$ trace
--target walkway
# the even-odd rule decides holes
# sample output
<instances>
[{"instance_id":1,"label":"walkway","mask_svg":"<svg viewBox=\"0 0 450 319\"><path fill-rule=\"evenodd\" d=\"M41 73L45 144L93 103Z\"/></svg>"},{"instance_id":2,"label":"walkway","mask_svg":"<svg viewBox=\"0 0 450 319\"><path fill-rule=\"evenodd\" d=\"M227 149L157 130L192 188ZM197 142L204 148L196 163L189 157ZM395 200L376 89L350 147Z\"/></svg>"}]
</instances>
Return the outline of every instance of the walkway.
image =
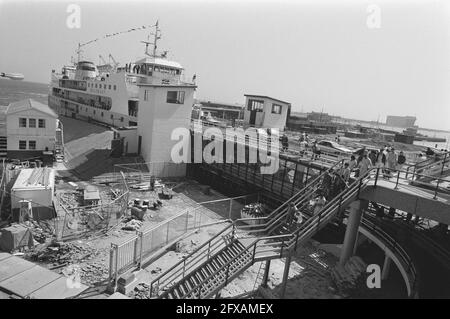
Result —
<instances>
[{"instance_id":1,"label":"walkway","mask_svg":"<svg viewBox=\"0 0 450 319\"><path fill-rule=\"evenodd\" d=\"M89 288L81 283L70 285L67 278L47 269L19 257L14 256L8 253L0 252L0 291L7 294L17 296L21 298L46 299L63 299L75 296Z\"/></svg>"}]
</instances>

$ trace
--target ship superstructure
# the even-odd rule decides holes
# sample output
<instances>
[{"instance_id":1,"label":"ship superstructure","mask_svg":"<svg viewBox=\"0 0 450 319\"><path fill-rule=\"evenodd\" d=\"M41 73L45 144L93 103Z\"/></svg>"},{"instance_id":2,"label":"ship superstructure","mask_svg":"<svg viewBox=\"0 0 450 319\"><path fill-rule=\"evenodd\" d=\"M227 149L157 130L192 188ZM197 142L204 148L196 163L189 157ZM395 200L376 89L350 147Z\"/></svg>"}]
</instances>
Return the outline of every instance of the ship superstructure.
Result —
<instances>
[{"instance_id":1,"label":"ship superstructure","mask_svg":"<svg viewBox=\"0 0 450 319\"><path fill-rule=\"evenodd\" d=\"M168 86L189 84L193 84L194 78L191 82L184 81L183 67L178 63L167 59L167 50L159 55L156 50L157 42L160 38L160 29L156 23L153 42L144 41L146 48L144 56L133 63L127 63L121 66L110 56L114 63L108 63L100 56L104 63L96 66L93 62L81 59L81 46L77 49L78 61L63 67L60 73L52 71L49 96L49 105L59 114L71 117L95 121L118 127L125 126L137 126L139 113L139 85L144 84ZM153 50L149 52L149 45L153 45Z\"/></svg>"}]
</instances>

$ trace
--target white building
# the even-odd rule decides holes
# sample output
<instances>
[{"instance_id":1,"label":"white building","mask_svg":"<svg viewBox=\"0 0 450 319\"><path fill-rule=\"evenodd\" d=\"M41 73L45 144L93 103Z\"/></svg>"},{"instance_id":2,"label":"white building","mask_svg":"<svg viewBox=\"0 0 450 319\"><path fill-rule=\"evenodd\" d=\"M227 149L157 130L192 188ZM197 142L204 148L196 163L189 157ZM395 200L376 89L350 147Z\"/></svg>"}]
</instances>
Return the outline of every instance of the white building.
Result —
<instances>
[{"instance_id":1,"label":"white building","mask_svg":"<svg viewBox=\"0 0 450 319\"><path fill-rule=\"evenodd\" d=\"M31 202L32 212L32 217L36 220L55 218L53 206L55 175L54 169L48 168L37 168L33 169L22 169L19 174L11 190L11 206L14 217L20 212L21 201L25 200Z\"/></svg>"},{"instance_id":2,"label":"white building","mask_svg":"<svg viewBox=\"0 0 450 319\"><path fill-rule=\"evenodd\" d=\"M6 125L7 153L9 158L20 158L38 156L42 154L42 151L52 151L55 149L56 133L58 118L57 114L48 106L30 99L11 103L6 110Z\"/></svg>"},{"instance_id":3,"label":"white building","mask_svg":"<svg viewBox=\"0 0 450 319\"><path fill-rule=\"evenodd\" d=\"M184 84L172 85L150 84L140 84L140 94L139 98L140 104L137 133L138 135L138 153L144 158L145 162L160 163L168 163L172 162L171 153L173 147L179 140L171 140L172 132L178 128L190 128L192 107L194 103L194 98L195 84ZM184 175L186 172L173 170L173 175Z\"/></svg>"},{"instance_id":4,"label":"white building","mask_svg":"<svg viewBox=\"0 0 450 319\"><path fill-rule=\"evenodd\" d=\"M244 116L244 124L255 127L270 128L276 128L284 132L286 125L288 116L289 116L291 105L290 103L266 96L245 94L246 98Z\"/></svg>"}]
</instances>

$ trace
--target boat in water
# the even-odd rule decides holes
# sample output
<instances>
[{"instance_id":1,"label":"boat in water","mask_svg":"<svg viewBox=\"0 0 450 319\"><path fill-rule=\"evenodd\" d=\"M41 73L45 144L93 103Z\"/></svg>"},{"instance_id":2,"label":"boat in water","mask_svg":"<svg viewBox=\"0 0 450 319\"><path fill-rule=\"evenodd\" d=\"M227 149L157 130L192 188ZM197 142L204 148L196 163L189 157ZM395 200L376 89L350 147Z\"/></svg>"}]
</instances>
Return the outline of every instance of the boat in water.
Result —
<instances>
[{"instance_id":1,"label":"boat in water","mask_svg":"<svg viewBox=\"0 0 450 319\"><path fill-rule=\"evenodd\" d=\"M50 89L48 101L49 105L59 114L75 118L98 122L117 127L137 126L139 111L139 84L159 86L170 86L188 84L193 84L195 77L190 81L184 81L184 68L177 62L167 59L167 50L160 54L156 52L157 42L160 38L160 29L156 23L153 42L142 41L145 45L145 55L136 61L121 65L110 55L112 62L108 63L103 59L103 64L97 65L90 61L81 59L80 52L80 44L77 52L79 61L63 66L60 73L53 70L51 76ZM153 45L153 51L149 52L149 45ZM148 99L144 95L142 99Z\"/></svg>"},{"instance_id":2,"label":"boat in water","mask_svg":"<svg viewBox=\"0 0 450 319\"><path fill-rule=\"evenodd\" d=\"M1 72L0 75L1 78L4 78L14 80L23 80L25 76L19 73L7 73Z\"/></svg>"}]
</instances>

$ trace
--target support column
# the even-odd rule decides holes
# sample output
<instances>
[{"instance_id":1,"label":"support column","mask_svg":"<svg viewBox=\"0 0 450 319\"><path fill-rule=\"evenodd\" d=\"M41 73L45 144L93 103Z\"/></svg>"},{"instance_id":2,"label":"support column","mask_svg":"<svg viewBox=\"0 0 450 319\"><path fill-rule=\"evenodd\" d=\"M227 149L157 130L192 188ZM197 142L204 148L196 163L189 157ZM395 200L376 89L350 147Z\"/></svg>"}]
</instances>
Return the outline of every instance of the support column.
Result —
<instances>
[{"instance_id":1,"label":"support column","mask_svg":"<svg viewBox=\"0 0 450 319\"><path fill-rule=\"evenodd\" d=\"M364 209L368 207L368 202L363 200L356 200L350 204L350 211L349 216L347 220L347 225L341 254L340 263L343 266L352 255L353 255L355 244L357 237L358 230Z\"/></svg>"},{"instance_id":2,"label":"support column","mask_svg":"<svg viewBox=\"0 0 450 319\"><path fill-rule=\"evenodd\" d=\"M265 288L267 287L268 280L270 269L270 265L271 261L270 259L266 261L265 270L264 269L264 274L261 286Z\"/></svg>"},{"instance_id":3,"label":"support column","mask_svg":"<svg viewBox=\"0 0 450 319\"><path fill-rule=\"evenodd\" d=\"M381 277L382 280L386 280L387 279L389 275L390 269L392 263L392 259L386 254L385 255L384 263L383 265Z\"/></svg>"},{"instance_id":4,"label":"support column","mask_svg":"<svg viewBox=\"0 0 450 319\"><path fill-rule=\"evenodd\" d=\"M280 294L280 299L284 299L285 295L286 288L290 266L291 260L291 254L290 254L286 257L284 271L283 276L281 289Z\"/></svg>"}]
</instances>

